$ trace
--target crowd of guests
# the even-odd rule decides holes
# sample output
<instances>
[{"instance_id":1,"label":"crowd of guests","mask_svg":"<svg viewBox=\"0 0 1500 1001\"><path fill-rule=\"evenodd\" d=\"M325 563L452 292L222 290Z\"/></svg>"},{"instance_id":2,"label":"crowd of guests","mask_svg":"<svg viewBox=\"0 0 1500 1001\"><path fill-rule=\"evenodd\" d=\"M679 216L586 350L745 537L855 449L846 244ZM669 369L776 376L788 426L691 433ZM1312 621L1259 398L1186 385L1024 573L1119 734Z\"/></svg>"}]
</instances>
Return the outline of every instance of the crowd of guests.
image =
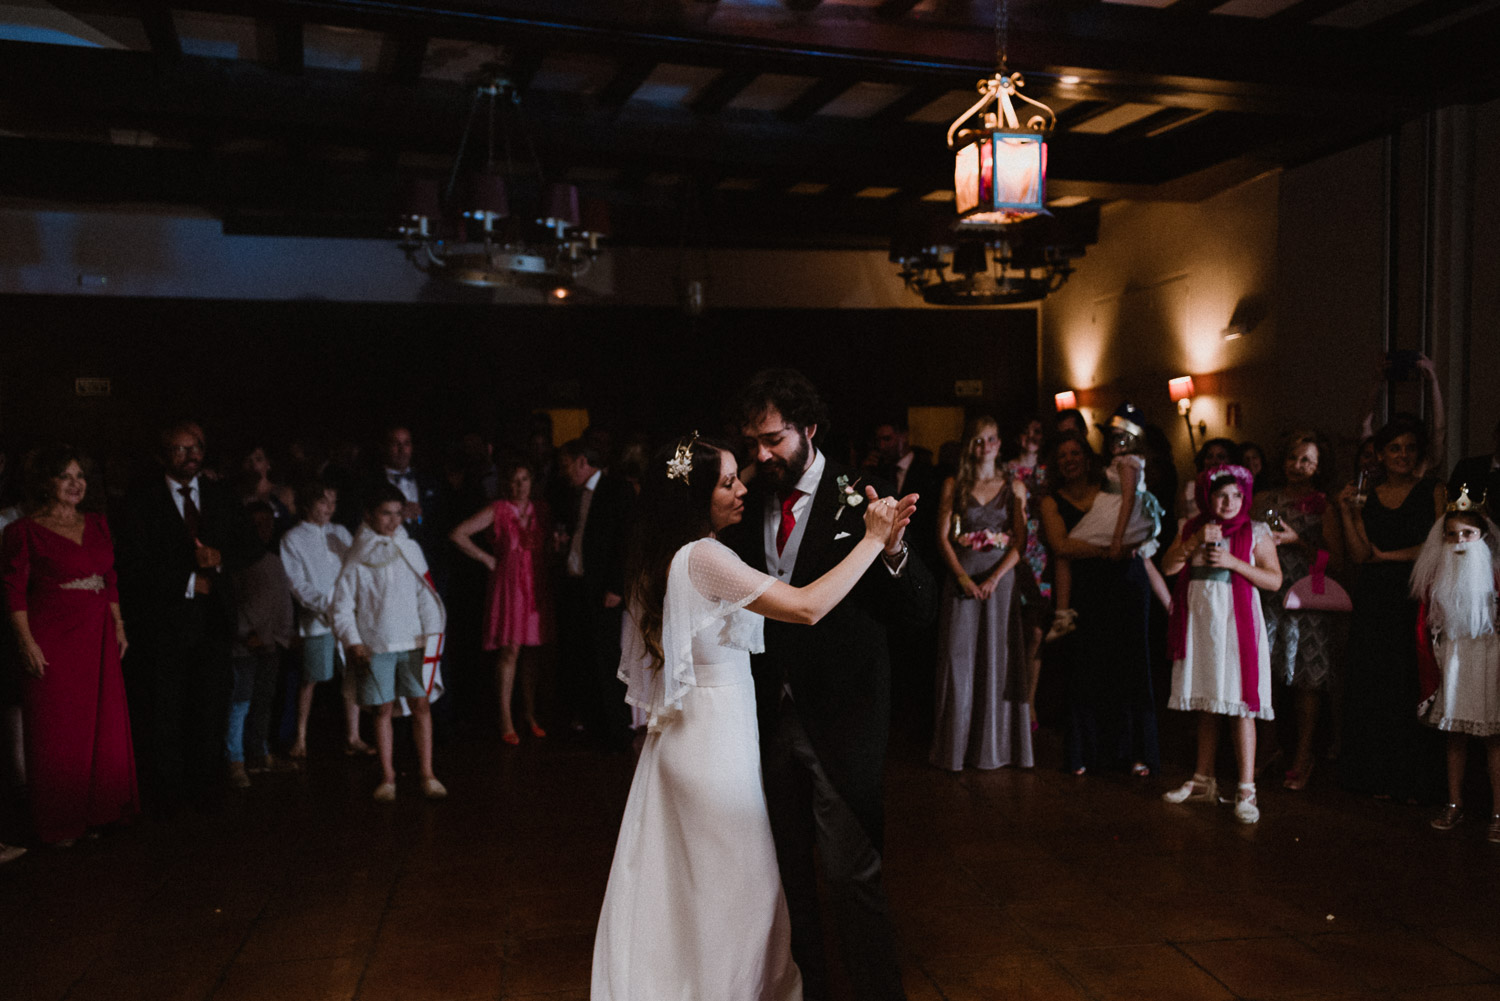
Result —
<instances>
[{"instance_id":1,"label":"crowd of guests","mask_svg":"<svg viewBox=\"0 0 1500 1001\"><path fill-rule=\"evenodd\" d=\"M25 788L35 840L60 846L132 818L144 802L168 814L186 804L210 808L261 773L306 767L318 686L337 710L343 752L378 759L377 801L397 798L396 720L408 715L421 795L447 795L432 766L435 728L495 724L507 746L548 737L544 723L581 734L608 750L628 749L636 726L617 676L626 585L626 545L650 440L591 431L554 449L545 414L500 441L465 434L449 447L437 475L424 471L410 427L385 428L367 464L354 443L211 451L203 427L185 420L162 430L150 469L103 483L79 449L46 445L4 471L4 584L8 615L0 677L5 766ZM1157 714L1162 707L1198 715L1193 777L1164 795L1172 803L1220 801L1215 762L1225 716L1235 756L1232 811L1244 824L1259 819L1256 782L1276 760L1286 790L1304 790L1321 762L1336 761L1339 783L1356 792L1443 805L1434 827L1460 823L1469 738L1483 738L1492 783L1500 784L1500 669L1493 625L1495 532L1480 504L1500 482L1500 426L1493 454L1463 459L1444 483L1441 429L1400 415L1361 441L1352 471L1341 477L1327 437L1309 429L1288 434L1273 458L1257 444L1215 437L1197 449L1195 480L1180 486L1166 435L1128 402L1093 429L1076 410L1007 426L981 415L936 456L912 445L903 416L890 416L861 439L817 440L869 481L921 499L907 535L913 554L942 581L937 623L892 631L894 659L933 678L932 765L945 770L1033 766L1039 680L1056 691L1066 769L1079 776L1116 769L1144 778L1162 773ZM1449 579L1463 564L1466 586L1489 591L1456 596ZM1487 556L1484 574L1449 551ZM1500 812L1488 836L1500 843Z\"/></svg>"}]
</instances>

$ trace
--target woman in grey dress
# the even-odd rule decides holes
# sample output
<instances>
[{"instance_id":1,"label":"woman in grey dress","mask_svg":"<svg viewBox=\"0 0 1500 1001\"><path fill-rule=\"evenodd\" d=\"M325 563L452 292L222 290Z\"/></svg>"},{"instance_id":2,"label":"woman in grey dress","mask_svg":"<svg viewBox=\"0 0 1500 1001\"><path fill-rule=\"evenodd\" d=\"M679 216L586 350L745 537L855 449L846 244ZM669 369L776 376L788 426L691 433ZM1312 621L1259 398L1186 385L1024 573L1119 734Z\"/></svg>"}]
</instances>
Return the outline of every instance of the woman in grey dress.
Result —
<instances>
[{"instance_id":1,"label":"woman in grey dress","mask_svg":"<svg viewBox=\"0 0 1500 1001\"><path fill-rule=\"evenodd\" d=\"M1329 553L1329 571L1341 567L1344 555L1338 514L1323 491L1326 449L1316 432L1299 432L1290 437L1284 462L1285 485L1256 495L1253 518L1270 523L1283 573L1283 584L1277 592L1261 592L1262 606L1271 645L1271 659L1273 674L1297 692L1297 752L1292 766L1286 773L1283 785L1292 791L1304 788L1314 767L1314 733L1323 694L1335 684L1334 661L1338 648L1339 613L1307 610L1291 611L1283 607L1284 596L1294 583L1309 575L1320 551ZM1334 713L1335 745L1338 737L1338 717Z\"/></svg>"},{"instance_id":2,"label":"woman in grey dress","mask_svg":"<svg viewBox=\"0 0 1500 1001\"><path fill-rule=\"evenodd\" d=\"M996 463L1001 445L996 420L980 416L969 423L957 475L944 482L939 511L939 551L947 570L939 629L935 732L929 758L933 765L956 772L968 765L983 769L1033 765L1029 708L1026 702L1026 664L1021 621L1013 614L1015 569L1026 546L1025 489Z\"/></svg>"}]
</instances>

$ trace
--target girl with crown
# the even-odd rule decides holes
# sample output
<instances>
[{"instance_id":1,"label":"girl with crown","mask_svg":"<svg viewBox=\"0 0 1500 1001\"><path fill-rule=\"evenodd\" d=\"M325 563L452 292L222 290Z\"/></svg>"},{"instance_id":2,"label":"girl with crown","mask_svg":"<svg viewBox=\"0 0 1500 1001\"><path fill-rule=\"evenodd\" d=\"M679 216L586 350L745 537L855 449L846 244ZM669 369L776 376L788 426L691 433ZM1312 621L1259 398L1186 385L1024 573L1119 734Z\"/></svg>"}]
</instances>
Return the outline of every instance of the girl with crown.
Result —
<instances>
[{"instance_id":1,"label":"girl with crown","mask_svg":"<svg viewBox=\"0 0 1500 1001\"><path fill-rule=\"evenodd\" d=\"M1449 831L1463 819L1462 788L1470 737L1484 739L1493 800L1500 792L1500 638L1496 632L1497 547L1500 543L1500 531L1485 513L1483 503L1471 500L1466 485L1429 532L1411 574L1411 593L1421 604L1418 617L1419 673L1423 698L1417 713L1423 723L1447 734L1446 750L1448 802L1430 822L1436 830ZM1486 839L1500 845L1500 805L1491 804L1493 812Z\"/></svg>"},{"instance_id":2,"label":"girl with crown","mask_svg":"<svg viewBox=\"0 0 1500 1001\"><path fill-rule=\"evenodd\" d=\"M1255 590L1276 591L1283 580L1274 539L1267 524L1250 520L1254 476L1242 466L1214 466L1198 476L1196 497L1200 515L1188 521L1164 558L1163 572L1179 574L1169 622L1169 650L1174 662L1169 708L1199 712L1196 769L1191 780L1163 796L1170 803L1216 800L1214 768L1221 716L1233 717L1238 780L1233 812L1240 823L1253 824L1259 819L1254 776L1257 719L1272 719L1270 656L1262 609Z\"/></svg>"}]
</instances>

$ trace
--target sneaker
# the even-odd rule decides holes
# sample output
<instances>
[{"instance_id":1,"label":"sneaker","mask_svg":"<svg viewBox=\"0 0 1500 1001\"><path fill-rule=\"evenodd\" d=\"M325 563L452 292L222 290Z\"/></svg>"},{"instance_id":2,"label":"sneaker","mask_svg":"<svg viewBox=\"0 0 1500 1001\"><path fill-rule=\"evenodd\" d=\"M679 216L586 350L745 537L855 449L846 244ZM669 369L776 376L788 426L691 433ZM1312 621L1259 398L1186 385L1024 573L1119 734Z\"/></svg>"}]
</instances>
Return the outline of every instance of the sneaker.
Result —
<instances>
[{"instance_id":1,"label":"sneaker","mask_svg":"<svg viewBox=\"0 0 1500 1001\"><path fill-rule=\"evenodd\" d=\"M1255 788L1253 784L1242 784L1238 788L1234 809L1234 816L1239 823L1248 825L1257 823L1260 817L1260 812L1257 805Z\"/></svg>"},{"instance_id":2,"label":"sneaker","mask_svg":"<svg viewBox=\"0 0 1500 1001\"><path fill-rule=\"evenodd\" d=\"M375 788L373 795L373 799L377 802L394 802L396 798L396 786L394 782L383 782Z\"/></svg>"},{"instance_id":3,"label":"sneaker","mask_svg":"<svg viewBox=\"0 0 1500 1001\"><path fill-rule=\"evenodd\" d=\"M425 797L433 800L442 799L447 796L447 791L444 785L434 777L422 781L422 792Z\"/></svg>"},{"instance_id":4,"label":"sneaker","mask_svg":"<svg viewBox=\"0 0 1500 1001\"><path fill-rule=\"evenodd\" d=\"M246 766L243 762L230 762L228 772L228 784L235 789L248 789L252 784Z\"/></svg>"},{"instance_id":5,"label":"sneaker","mask_svg":"<svg viewBox=\"0 0 1500 1001\"><path fill-rule=\"evenodd\" d=\"M1217 797L1217 788L1215 779L1195 774L1193 778L1178 788L1164 793L1162 797L1167 803L1179 804L1190 802L1213 802Z\"/></svg>"},{"instance_id":6,"label":"sneaker","mask_svg":"<svg viewBox=\"0 0 1500 1001\"><path fill-rule=\"evenodd\" d=\"M1454 803L1447 803L1430 821L1430 825L1433 829L1445 832L1454 829L1462 820L1464 815L1462 805Z\"/></svg>"}]
</instances>

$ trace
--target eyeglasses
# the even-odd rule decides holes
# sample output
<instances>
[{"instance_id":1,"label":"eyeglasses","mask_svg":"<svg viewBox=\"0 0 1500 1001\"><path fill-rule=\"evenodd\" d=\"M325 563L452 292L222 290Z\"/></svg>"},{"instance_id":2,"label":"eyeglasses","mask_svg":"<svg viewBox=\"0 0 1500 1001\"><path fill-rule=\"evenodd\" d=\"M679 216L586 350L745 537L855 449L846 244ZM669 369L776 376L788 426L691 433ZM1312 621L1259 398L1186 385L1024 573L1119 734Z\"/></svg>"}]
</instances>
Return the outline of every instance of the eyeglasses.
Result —
<instances>
[{"instance_id":1,"label":"eyeglasses","mask_svg":"<svg viewBox=\"0 0 1500 1001\"><path fill-rule=\"evenodd\" d=\"M1457 529L1444 531L1444 538L1451 542L1462 542L1475 541L1482 537L1482 532L1472 527L1466 527Z\"/></svg>"}]
</instances>

